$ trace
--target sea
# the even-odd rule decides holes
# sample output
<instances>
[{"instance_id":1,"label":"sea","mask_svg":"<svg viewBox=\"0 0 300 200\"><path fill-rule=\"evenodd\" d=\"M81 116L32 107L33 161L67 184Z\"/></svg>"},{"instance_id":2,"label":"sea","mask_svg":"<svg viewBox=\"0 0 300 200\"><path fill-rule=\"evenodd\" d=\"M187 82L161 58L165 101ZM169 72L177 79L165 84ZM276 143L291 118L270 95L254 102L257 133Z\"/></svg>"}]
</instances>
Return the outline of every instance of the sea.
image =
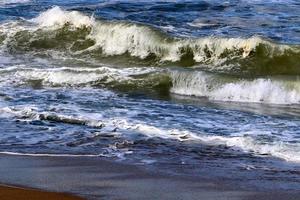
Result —
<instances>
[{"instance_id":1,"label":"sea","mask_svg":"<svg viewBox=\"0 0 300 200\"><path fill-rule=\"evenodd\" d=\"M36 156L99 157L114 161L127 163L172 174L238 181L241 188L274 188L300 190L300 0L227 0L188 1L180 0L150 1L58 0L0 0L0 154Z\"/></svg>"}]
</instances>

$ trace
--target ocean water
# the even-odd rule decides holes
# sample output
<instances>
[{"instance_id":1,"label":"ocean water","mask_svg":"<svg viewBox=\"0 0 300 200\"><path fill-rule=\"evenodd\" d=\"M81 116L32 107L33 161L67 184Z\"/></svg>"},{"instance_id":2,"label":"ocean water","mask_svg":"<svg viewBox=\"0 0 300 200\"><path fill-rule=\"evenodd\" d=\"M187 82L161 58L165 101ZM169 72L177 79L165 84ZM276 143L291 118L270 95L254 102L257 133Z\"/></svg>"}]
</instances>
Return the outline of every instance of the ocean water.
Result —
<instances>
[{"instance_id":1,"label":"ocean water","mask_svg":"<svg viewBox=\"0 0 300 200\"><path fill-rule=\"evenodd\" d=\"M242 0L222 1L218 0L204 1L106 1L84 0L61 1L43 0L0 0L0 153L34 156L94 156L141 165L151 169L188 175L243 180L242 187L300 189L300 14L300 3L296 0Z\"/></svg>"}]
</instances>

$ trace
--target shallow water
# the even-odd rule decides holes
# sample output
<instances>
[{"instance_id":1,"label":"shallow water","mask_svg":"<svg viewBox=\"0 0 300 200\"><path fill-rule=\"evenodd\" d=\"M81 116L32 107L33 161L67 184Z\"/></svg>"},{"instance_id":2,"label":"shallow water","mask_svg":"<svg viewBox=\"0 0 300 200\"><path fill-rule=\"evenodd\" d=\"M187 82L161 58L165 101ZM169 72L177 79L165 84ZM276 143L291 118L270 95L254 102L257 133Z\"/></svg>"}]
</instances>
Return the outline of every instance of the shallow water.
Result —
<instances>
[{"instance_id":1,"label":"shallow water","mask_svg":"<svg viewBox=\"0 0 300 200\"><path fill-rule=\"evenodd\" d=\"M175 1L170 2L92 1L1 1L0 8L0 152L14 154L61 156L102 156L119 161L144 165L148 167L174 173L214 177L224 177L237 180L246 179L245 186L299 189L300 151L299 106L300 96L299 73L300 66L299 3L295 1L201 1L197 2Z\"/></svg>"}]
</instances>

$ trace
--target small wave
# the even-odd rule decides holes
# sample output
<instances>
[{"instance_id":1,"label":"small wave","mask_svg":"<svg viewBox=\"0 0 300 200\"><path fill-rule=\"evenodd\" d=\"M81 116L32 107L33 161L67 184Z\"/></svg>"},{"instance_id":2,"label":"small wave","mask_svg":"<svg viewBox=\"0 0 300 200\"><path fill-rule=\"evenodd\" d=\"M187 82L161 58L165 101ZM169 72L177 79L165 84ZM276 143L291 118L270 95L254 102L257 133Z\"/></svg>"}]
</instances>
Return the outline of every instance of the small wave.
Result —
<instances>
[{"instance_id":1,"label":"small wave","mask_svg":"<svg viewBox=\"0 0 300 200\"><path fill-rule=\"evenodd\" d=\"M11 83L19 85L25 84L35 86L50 86L54 87L65 86L75 87L86 86L104 86L117 89L120 87L125 86L129 88L140 88L144 87L152 88L165 82L168 82L168 77L163 74L159 74L162 70L155 68L148 67L146 68L123 68L119 69L105 66L95 68L81 67L69 67L47 68L33 68L22 65L20 66L16 66L0 69L1 78L2 84L11 84Z\"/></svg>"},{"instance_id":2,"label":"small wave","mask_svg":"<svg viewBox=\"0 0 300 200\"><path fill-rule=\"evenodd\" d=\"M97 20L93 18L76 11L65 11L58 7L53 7L31 20L31 26L20 25L20 23L7 23L1 25L4 43L8 49L27 51L39 51L47 49L65 50L74 55L100 55L104 57L122 55L128 55L134 58L145 60L152 60L154 63L161 64L175 63L184 66L192 66L190 65L204 66L211 70L220 70L220 66L227 66L234 65L233 70L230 68L223 68L222 70L249 72L256 74L291 74L300 73L299 69L300 47L291 45L276 44L262 38L254 36L249 38L222 38L218 37L186 38L170 36L150 26L128 22Z\"/></svg>"},{"instance_id":3,"label":"small wave","mask_svg":"<svg viewBox=\"0 0 300 200\"><path fill-rule=\"evenodd\" d=\"M206 97L212 100L223 101L250 102L264 103L281 104L298 104L300 101L300 83L296 80L283 80L272 78L260 78L252 80L245 80L236 78L219 76L202 72L197 72L171 71L170 74L172 79L173 85L171 89L171 92L176 94L193 96Z\"/></svg>"},{"instance_id":4,"label":"small wave","mask_svg":"<svg viewBox=\"0 0 300 200\"><path fill-rule=\"evenodd\" d=\"M267 156L270 155L274 157L280 158L287 161L298 163L300 162L300 157L299 153L300 147L298 144L291 144L283 142L267 143L262 143L256 140L251 137L243 136L230 137L216 136L203 136L205 137L200 137L199 139L208 144L215 145L226 145L227 147L231 147L240 149L246 152L254 153L257 155Z\"/></svg>"},{"instance_id":5,"label":"small wave","mask_svg":"<svg viewBox=\"0 0 300 200\"><path fill-rule=\"evenodd\" d=\"M261 142L253 137L247 136L235 136L231 137L229 136L225 136L209 135L193 133L189 131L184 131L176 129L166 130L152 126L137 122L133 123L123 119L118 119L116 120L112 120L112 123L116 125L119 129L123 129L137 131L149 137L157 137L167 139L173 139L181 141L187 141L191 140L196 141L209 145L215 146L222 145L249 153L254 153L255 155L266 156L271 156L279 158L287 161L294 162L300 162L300 156L299 152L300 148L299 144L291 144L283 142L265 143Z\"/></svg>"},{"instance_id":6,"label":"small wave","mask_svg":"<svg viewBox=\"0 0 300 200\"><path fill-rule=\"evenodd\" d=\"M256 138L256 134L249 135L248 133L231 136L209 135L202 133L196 133L185 130L160 128L153 125L148 125L140 121L127 119L128 118L110 118L92 119L84 116L80 117L64 115L51 112L38 112L36 107L26 107L7 107L0 109L0 113L7 113L22 118L27 118L31 120L54 120L55 122L59 122L71 124L74 122L80 122L81 125L96 127L102 128L106 130L118 130L118 133L127 134L131 134L138 133L150 138L156 137L164 139L171 139L181 141L181 142L190 141L198 142L203 144L215 146L223 145L232 149L254 154L258 156L273 156L287 161L300 163L300 148L299 144L280 141L272 141L268 142L259 140L259 138ZM100 156L98 155L87 155L90 156ZM34 155L40 155L38 154L31 154ZM48 116L46 117L40 117L42 116ZM42 156L46 154L40 154Z\"/></svg>"}]
</instances>

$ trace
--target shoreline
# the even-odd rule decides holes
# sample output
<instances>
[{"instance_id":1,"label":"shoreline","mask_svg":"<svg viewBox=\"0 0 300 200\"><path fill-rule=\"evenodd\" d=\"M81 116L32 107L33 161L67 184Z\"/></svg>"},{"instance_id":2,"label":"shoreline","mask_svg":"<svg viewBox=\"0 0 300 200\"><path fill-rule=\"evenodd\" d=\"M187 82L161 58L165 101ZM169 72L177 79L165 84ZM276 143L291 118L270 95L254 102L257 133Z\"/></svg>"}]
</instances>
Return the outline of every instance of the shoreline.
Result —
<instances>
[{"instance_id":1,"label":"shoreline","mask_svg":"<svg viewBox=\"0 0 300 200\"><path fill-rule=\"evenodd\" d=\"M217 181L213 180L205 180L198 177L174 176L164 174L143 169L143 166L136 166L109 161L102 158L72 157L41 157L19 156L6 155L0 154L0 182L5 185L15 185L27 188L35 188L42 193L48 194L48 193L42 191L54 191L49 194L54 195L66 194L75 195L74 199L82 199L77 196L87 199L115 199L138 200L143 199L147 200L158 199L171 200L176 199L199 200L215 200L219 199L242 200L278 200L282 199L291 200L297 199L300 195L300 191L259 191L253 189L245 190L240 189L236 184L228 183L224 180Z\"/></svg>"}]
</instances>

